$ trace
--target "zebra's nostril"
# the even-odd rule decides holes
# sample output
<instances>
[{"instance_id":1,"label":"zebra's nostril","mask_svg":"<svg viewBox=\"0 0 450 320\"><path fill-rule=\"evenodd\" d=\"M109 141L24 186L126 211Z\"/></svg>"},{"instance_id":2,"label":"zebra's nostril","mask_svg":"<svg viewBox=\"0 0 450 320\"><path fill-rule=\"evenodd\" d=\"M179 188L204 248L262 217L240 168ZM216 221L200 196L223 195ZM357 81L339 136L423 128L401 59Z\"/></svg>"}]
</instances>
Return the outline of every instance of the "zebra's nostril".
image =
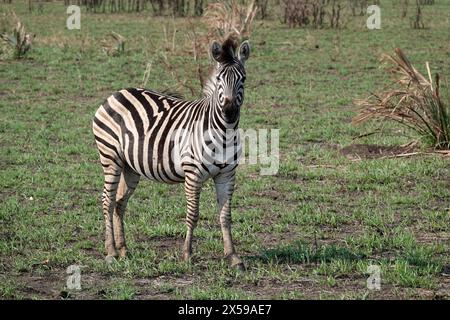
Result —
<instances>
[{"instance_id":1,"label":"zebra's nostril","mask_svg":"<svg viewBox=\"0 0 450 320\"><path fill-rule=\"evenodd\" d=\"M232 100L230 97L224 97L224 105L228 105L231 104Z\"/></svg>"}]
</instances>

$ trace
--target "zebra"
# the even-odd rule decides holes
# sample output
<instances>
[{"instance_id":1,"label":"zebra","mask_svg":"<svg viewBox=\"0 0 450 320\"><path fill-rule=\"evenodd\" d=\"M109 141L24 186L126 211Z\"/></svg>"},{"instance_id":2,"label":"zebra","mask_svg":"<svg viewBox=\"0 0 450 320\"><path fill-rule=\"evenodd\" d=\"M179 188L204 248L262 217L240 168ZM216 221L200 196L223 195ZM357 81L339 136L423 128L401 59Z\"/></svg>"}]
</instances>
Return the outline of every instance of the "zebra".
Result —
<instances>
[{"instance_id":1,"label":"zebra","mask_svg":"<svg viewBox=\"0 0 450 320\"><path fill-rule=\"evenodd\" d=\"M187 231L183 247L183 260L187 262L191 261L193 233L199 219L199 201L202 184L211 177L214 181L225 256L231 266L243 271L244 265L234 248L231 232L231 200L235 185L235 175L241 150L238 132L240 110L244 97L244 84L246 77L245 64L250 54L250 46L248 40L242 42L239 47L237 41L231 36L221 43L214 41L209 49L215 65L209 79L205 85L203 97L193 101L187 101L177 97L141 88L129 88L115 92L98 108L93 121L93 131L104 175L104 187L102 197L102 205L105 222L105 238L106 260L109 264L117 258L126 256L126 247L123 221L127 203L137 186L141 176L154 181L165 183L183 183L187 205L186 220ZM232 143L233 156L225 161L208 161L205 155L213 151L226 149ZM229 131L234 132L230 138Z\"/></svg>"}]
</instances>

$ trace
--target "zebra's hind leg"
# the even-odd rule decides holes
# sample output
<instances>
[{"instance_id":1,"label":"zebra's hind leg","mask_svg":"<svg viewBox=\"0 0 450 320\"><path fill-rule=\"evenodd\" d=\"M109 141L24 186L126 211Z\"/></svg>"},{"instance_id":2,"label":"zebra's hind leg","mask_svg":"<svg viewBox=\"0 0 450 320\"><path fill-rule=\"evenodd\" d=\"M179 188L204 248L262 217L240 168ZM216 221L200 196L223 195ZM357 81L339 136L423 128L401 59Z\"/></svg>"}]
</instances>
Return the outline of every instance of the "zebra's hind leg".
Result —
<instances>
[{"instance_id":1,"label":"zebra's hind leg","mask_svg":"<svg viewBox=\"0 0 450 320\"><path fill-rule=\"evenodd\" d=\"M126 253L126 246L124 230L124 223L123 221L126 207L129 199L135 190L139 182L140 176L133 171L130 167L126 166L122 172L119 183L116 198L116 206L114 212L113 219L114 233L115 245L120 257L125 257Z\"/></svg>"},{"instance_id":2,"label":"zebra's hind leg","mask_svg":"<svg viewBox=\"0 0 450 320\"><path fill-rule=\"evenodd\" d=\"M194 178L189 178L189 176L186 176L185 185L185 194L187 202L187 210L186 219L187 231L184 245L183 250L183 259L185 262L189 262L191 257L192 251L192 244L193 232L197 224L199 215L199 203L201 187L201 183Z\"/></svg>"},{"instance_id":3,"label":"zebra's hind leg","mask_svg":"<svg viewBox=\"0 0 450 320\"><path fill-rule=\"evenodd\" d=\"M103 211L104 216L105 220L105 247L107 254L105 259L107 263L111 263L118 255L115 244L114 234L114 230L113 217L116 206L116 199L117 191L122 171L122 167L115 163L111 163L106 166L102 160L102 164L104 167L104 188L102 197Z\"/></svg>"},{"instance_id":4,"label":"zebra's hind leg","mask_svg":"<svg viewBox=\"0 0 450 320\"><path fill-rule=\"evenodd\" d=\"M244 270L244 265L241 259L236 253L233 242L231 232L231 200L234 189L235 181L235 173L234 171L214 177L218 207L220 216L220 224L222 232L224 245L224 253L229 262L231 267L235 267L239 270Z\"/></svg>"}]
</instances>

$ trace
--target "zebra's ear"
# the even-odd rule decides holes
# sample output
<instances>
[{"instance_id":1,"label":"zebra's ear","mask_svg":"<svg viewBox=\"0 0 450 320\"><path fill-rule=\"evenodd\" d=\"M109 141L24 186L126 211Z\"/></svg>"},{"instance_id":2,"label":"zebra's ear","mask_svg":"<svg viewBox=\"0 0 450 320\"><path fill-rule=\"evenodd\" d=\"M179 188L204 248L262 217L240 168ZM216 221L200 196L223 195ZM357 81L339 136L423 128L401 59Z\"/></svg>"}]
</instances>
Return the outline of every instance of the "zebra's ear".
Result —
<instances>
[{"instance_id":1,"label":"zebra's ear","mask_svg":"<svg viewBox=\"0 0 450 320\"><path fill-rule=\"evenodd\" d=\"M222 54L222 47L220 43L216 41L214 41L211 46L211 55L215 61L219 62L220 58Z\"/></svg>"},{"instance_id":2,"label":"zebra's ear","mask_svg":"<svg viewBox=\"0 0 450 320\"><path fill-rule=\"evenodd\" d=\"M249 41L247 40L240 45L239 50L238 56L239 60L243 63L249 58L250 52L250 48Z\"/></svg>"}]
</instances>

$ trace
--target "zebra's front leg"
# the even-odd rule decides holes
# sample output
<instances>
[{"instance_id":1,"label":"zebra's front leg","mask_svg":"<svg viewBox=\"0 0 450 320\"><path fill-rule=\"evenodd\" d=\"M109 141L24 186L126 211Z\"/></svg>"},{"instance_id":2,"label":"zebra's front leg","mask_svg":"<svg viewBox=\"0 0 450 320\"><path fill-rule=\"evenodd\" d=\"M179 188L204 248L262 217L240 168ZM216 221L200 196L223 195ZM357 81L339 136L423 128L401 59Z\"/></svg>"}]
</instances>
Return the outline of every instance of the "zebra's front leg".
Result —
<instances>
[{"instance_id":1,"label":"zebra's front leg","mask_svg":"<svg viewBox=\"0 0 450 320\"><path fill-rule=\"evenodd\" d=\"M225 174L214 177L218 207L220 216L219 216L224 245L224 253L229 262L231 267L235 267L239 270L244 270L244 265L241 259L236 253L232 239L231 230L231 201L235 183L235 176L234 172Z\"/></svg>"},{"instance_id":2,"label":"zebra's front leg","mask_svg":"<svg viewBox=\"0 0 450 320\"><path fill-rule=\"evenodd\" d=\"M186 262L190 261L191 256L192 252L192 244L193 232L197 224L199 216L199 203L201 188L201 183L194 178L190 178L186 177L185 186L185 193L187 204L187 211L186 218L187 232L183 249L183 260Z\"/></svg>"}]
</instances>

